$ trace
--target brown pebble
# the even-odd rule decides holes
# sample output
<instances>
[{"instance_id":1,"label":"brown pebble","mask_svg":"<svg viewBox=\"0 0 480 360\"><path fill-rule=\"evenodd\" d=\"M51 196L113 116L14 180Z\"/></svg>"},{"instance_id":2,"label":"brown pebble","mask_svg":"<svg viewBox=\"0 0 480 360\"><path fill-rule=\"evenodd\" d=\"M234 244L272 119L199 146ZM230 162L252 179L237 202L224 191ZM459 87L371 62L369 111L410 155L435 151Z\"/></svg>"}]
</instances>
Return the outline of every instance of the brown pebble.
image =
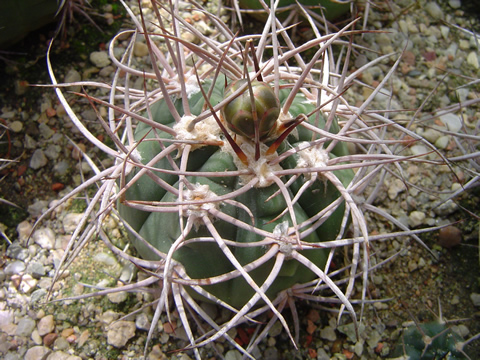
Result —
<instances>
[{"instance_id":1,"label":"brown pebble","mask_svg":"<svg viewBox=\"0 0 480 360\"><path fill-rule=\"evenodd\" d=\"M311 309L308 314L307 317L308 320L310 320L315 323L316 321L317 323L320 319L320 315L318 311L314 309Z\"/></svg>"},{"instance_id":2,"label":"brown pebble","mask_svg":"<svg viewBox=\"0 0 480 360\"><path fill-rule=\"evenodd\" d=\"M67 328L63 330L62 329L61 336L65 338L66 338L73 334L74 334L74 329L72 328Z\"/></svg>"},{"instance_id":3,"label":"brown pebble","mask_svg":"<svg viewBox=\"0 0 480 360\"><path fill-rule=\"evenodd\" d=\"M405 63L411 66L415 66L416 62L415 55L413 52L409 51L405 51L403 54L402 59Z\"/></svg>"},{"instance_id":4,"label":"brown pebble","mask_svg":"<svg viewBox=\"0 0 480 360\"><path fill-rule=\"evenodd\" d=\"M307 333L311 335L312 334L314 333L317 328L317 327L311 320L307 320Z\"/></svg>"},{"instance_id":5,"label":"brown pebble","mask_svg":"<svg viewBox=\"0 0 480 360\"><path fill-rule=\"evenodd\" d=\"M54 116L56 115L56 111L55 109L50 107L51 108L47 108L46 111L46 113L49 118Z\"/></svg>"},{"instance_id":6,"label":"brown pebble","mask_svg":"<svg viewBox=\"0 0 480 360\"><path fill-rule=\"evenodd\" d=\"M50 347L54 342L57 339L58 335L59 334L53 333L49 333L43 337L43 342L45 346Z\"/></svg>"},{"instance_id":7,"label":"brown pebble","mask_svg":"<svg viewBox=\"0 0 480 360\"><path fill-rule=\"evenodd\" d=\"M64 184L60 183L53 183L51 187L53 191L57 191L56 192L64 189Z\"/></svg>"},{"instance_id":8,"label":"brown pebble","mask_svg":"<svg viewBox=\"0 0 480 360\"><path fill-rule=\"evenodd\" d=\"M173 334L175 331L176 326L170 322L167 322L163 324L163 328L165 333L169 334Z\"/></svg>"},{"instance_id":9,"label":"brown pebble","mask_svg":"<svg viewBox=\"0 0 480 360\"><path fill-rule=\"evenodd\" d=\"M456 227L454 226L447 226L447 227L440 229L439 233L438 244L443 247L446 248L451 248L460 244L462 239L462 231Z\"/></svg>"},{"instance_id":10,"label":"brown pebble","mask_svg":"<svg viewBox=\"0 0 480 360\"><path fill-rule=\"evenodd\" d=\"M83 143L79 143L78 145L77 143L78 148L76 147L73 148L72 153L72 158L76 160L78 160L82 158L83 157L82 152L84 153L86 151L86 147Z\"/></svg>"}]
</instances>

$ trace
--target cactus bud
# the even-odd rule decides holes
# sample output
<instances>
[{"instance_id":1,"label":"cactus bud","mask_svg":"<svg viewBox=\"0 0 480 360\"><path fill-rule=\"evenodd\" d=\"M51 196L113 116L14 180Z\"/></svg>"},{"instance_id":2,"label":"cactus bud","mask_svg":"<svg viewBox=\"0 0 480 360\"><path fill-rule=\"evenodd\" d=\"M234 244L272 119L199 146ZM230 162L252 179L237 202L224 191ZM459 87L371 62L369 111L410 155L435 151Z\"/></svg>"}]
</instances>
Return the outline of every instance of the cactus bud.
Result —
<instances>
[{"instance_id":1,"label":"cactus bud","mask_svg":"<svg viewBox=\"0 0 480 360\"><path fill-rule=\"evenodd\" d=\"M255 101L255 108L257 115L259 138L264 139L269 135L274 128L280 112L280 107L279 102L272 89L269 85L264 82L254 80L251 84ZM225 122L229 129L237 134L242 135L248 138L255 138L255 126L251 100L248 88L223 108L221 113ZM225 91L225 97L230 96L248 81L244 79L232 82Z\"/></svg>"}]
</instances>

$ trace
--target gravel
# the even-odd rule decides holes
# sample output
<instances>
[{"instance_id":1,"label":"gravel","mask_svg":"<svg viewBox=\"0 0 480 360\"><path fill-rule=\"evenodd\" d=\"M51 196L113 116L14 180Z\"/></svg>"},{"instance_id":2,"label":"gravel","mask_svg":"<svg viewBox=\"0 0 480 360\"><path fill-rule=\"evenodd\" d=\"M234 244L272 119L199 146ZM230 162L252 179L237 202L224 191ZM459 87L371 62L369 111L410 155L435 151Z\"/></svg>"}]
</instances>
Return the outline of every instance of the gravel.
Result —
<instances>
[{"instance_id":1,"label":"gravel","mask_svg":"<svg viewBox=\"0 0 480 360\"><path fill-rule=\"evenodd\" d=\"M70 123L52 91L45 91L36 114L27 114L20 108L11 108L6 104L0 110L0 116L16 135L13 146L26 151L29 157L26 163L39 177L25 176L22 164L11 167L16 189L29 197L28 218L16 226L17 236L6 249L4 266L0 270L0 355L5 359L79 359L116 357L124 359L140 359L152 317L151 307L140 308L154 299L152 293L133 294L121 293L99 299L42 303L50 288L55 270L83 213L71 203L63 205L39 225L28 240L34 222L45 210L82 181L77 170L89 168L79 151L71 145L66 135L75 138L77 133ZM410 320L409 312L418 317L430 308L438 310L436 300L441 300L443 314L447 319L473 317L480 305L479 287L471 283L478 275L478 258L467 257L464 244L479 234L474 229L457 224L432 235L428 244L440 260L434 259L418 244L399 239L377 245L373 261L379 262L403 247L402 256L375 271L369 292L373 299L396 298L400 301L376 302L365 311L358 341L350 323L337 326L335 316L314 307L304 310L301 326L306 335L304 354L316 359L326 359L339 352L338 358L349 358L354 354L359 358L370 359L387 357L404 322ZM479 89L470 87L457 90L452 97L450 90L479 76L479 51L474 37L447 24L469 27L459 0L444 3L421 1L419 7L400 13L411 3L407 1L395 1L395 13L375 8L369 17L368 28L381 29L384 33L366 34L358 41L367 47L385 53L405 50L398 72L387 93L379 94L373 106L382 109L414 109L425 106L420 114L426 119L411 128L449 156L461 154L453 136L465 130L464 123L478 129L479 107L466 108L459 114L435 114L439 108L449 106L459 99L465 101L476 97ZM455 201L441 202L421 188L440 191L440 199L447 199L446 191L457 190L468 178L468 172L457 165L446 167L426 164L405 167L405 181L388 178L383 185L383 194L376 202L403 223L413 228L448 224L465 216ZM137 275L135 268L111 255L101 241L88 244L51 290L52 299L88 293L88 284L98 287L114 286L117 281L128 281ZM186 345L184 331L178 318L172 313L174 325L162 317L147 359L190 359L189 352L169 353ZM114 70L106 51L100 50L80 57L77 69L64 69L64 82L94 79L109 83ZM292 351L281 328L275 326L257 351L260 358L277 359L280 353ZM45 197L32 191L30 184L43 176L48 168L63 180L71 173L71 180L50 184L57 195ZM373 85L382 80L392 63L383 63L367 70L362 77L364 84ZM82 119L101 134L102 130L91 107L79 103L74 106ZM136 66L146 65L148 50L144 42L139 41L134 48ZM470 321L463 323L458 331L466 338L480 331L479 325ZM415 144L402 150L412 155L428 153L430 149L424 144ZM229 359L241 359L240 353L219 342L218 348ZM372 219L372 231L387 232L390 225L378 219ZM372 92L362 90L350 95L353 103L364 101ZM354 66L359 67L376 54L369 52L356 57ZM122 234L112 218L107 228L121 241ZM88 144L80 143L79 148L91 156L99 153ZM461 266L474 274L468 278L454 269ZM38 126L25 130L25 119ZM433 89L437 89L434 101L427 101ZM200 23L205 32L211 30L207 23ZM205 356L213 356L212 350L204 350ZM126 316L132 310L138 310L137 314ZM452 181L451 171L457 175ZM454 75L444 78L447 72Z\"/></svg>"}]
</instances>

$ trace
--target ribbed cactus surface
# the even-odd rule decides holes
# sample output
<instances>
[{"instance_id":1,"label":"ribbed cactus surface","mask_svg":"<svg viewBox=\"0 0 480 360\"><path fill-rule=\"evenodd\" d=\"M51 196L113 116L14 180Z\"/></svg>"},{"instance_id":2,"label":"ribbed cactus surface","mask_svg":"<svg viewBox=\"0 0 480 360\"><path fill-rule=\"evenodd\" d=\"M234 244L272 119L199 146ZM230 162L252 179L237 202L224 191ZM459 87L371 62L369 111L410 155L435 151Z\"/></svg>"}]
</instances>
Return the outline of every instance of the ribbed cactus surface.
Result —
<instances>
[{"instance_id":1,"label":"ribbed cactus surface","mask_svg":"<svg viewBox=\"0 0 480 360\"><path fill-rule=\"evenodd\" d=\"M244 266L261 257L268 250L263 246L253 245L265 237L251 229L234 224L230 219L235 219L254 228L274 233L293 224L291 211L286 211L288 204L275 181L260 181L250 189L233 198L235 202L210 200L233 193L258 174L237 175L243 167L234 152L228 150L228 142L224 141L224 145L211 144L195 148L189 153L185 176L179 171L181 159L181 143L171 157L163 157L153 165L158 171L154 175L178 191L187 181L193 188L185 187L182 191L183 200L186 204L181 215L179 211L142 211L120 203L119 208L121 216L145 241L166 255L182 234L182 224L197 211L199 219L191 228L183 231L185 240L213 237L211 231L201 221L201 213L214 206L216 212L226 216L211 216L212 223L222 239L252 245L241 247L229 246L238 262ZM205 279L228 273L236 269L215 241L190 241L177 248L172 258L182 264L191 279ZM298 225L313 217L341 196L334 186L319 175L293 205L294 219ZM171 205L180 202L176 191L167 191L168 186L163 186L146 174L126 190L126 201L149 201ZM144 165L177 140L169 133L155 129L144 123L139 123L134 135L139 144L137 148ZM204 286L205 290L234 307L243 306L251 297L254 291L243 277L239 276L224 282ZM297 283L304 283L315 278L315 274L297 261L287 260L267 293L270 298ZM300 240L314 243L336 239L344 214L343 203L322 224ZM284 152L319 137L300 125L280 146L277 153L267 156L262 152L259 162L251 161L247 168L271 162ZM154 121L174 129L179 129L164 100L160 100L151 106L151 113ZM312 112L316 108L299 93L289 110L291 118ZM287 190L291 200L306 181L312 178L312 174L305 173L292 180L290 175L278 177L284 184L290 179ZM275 171L297 168L301 162L302 152L300 151L284 158L274 166ZM319 248L301 251L305 256L322 270L325 266L327 251ZM249 272L258 285L263 284L273 265L275 259L271 259L262 265ZM188 101L192 115L199 115L204 109L204 95L199 91L190 95ZM159 257L137 237L132 236L133 244L142 257L149 260L155 260ZM217 80L209 101L213 107L224 99L225 83L222 78ZM339 170L334 173L346 187L354 174L351 170ZM321 129L325 126L323 117L313 113L308 121ZM252 140L232 135L244 150L254 146ZM334 149L330 157L345 155L347 151L345 145L340 143ZM282 105L291 90L282 89L279 95L279 101ZM179 114L183 114L182 98L173 99ZM141 170L137 169L128 175L127 182ZM338 131L338 124L333 124L329 131ZM207 81L203 86L206 93L210 85ZM223 134L218 129L218 138L223 140ZM308 225L300 231L308 230L312 225ZM188 205L189 200L197 203ZM261 143L261 150L267 146ZM208 172L213 176L204 176Z\"/></svg>"}]
</instances>

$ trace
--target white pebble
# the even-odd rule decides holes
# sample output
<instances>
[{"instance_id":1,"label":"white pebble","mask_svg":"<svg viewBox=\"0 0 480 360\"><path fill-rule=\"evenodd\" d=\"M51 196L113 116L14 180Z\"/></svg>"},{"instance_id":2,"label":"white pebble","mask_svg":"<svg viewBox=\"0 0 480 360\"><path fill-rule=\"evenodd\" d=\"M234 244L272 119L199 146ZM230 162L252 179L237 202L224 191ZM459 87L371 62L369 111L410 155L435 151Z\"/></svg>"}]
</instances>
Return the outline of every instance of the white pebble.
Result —
<instances>
[{"instance_id":1,"label":"white pebble","mask_svg":"<svg viewBox=\"0 0 480 360\"><path fill-rule=\"evenodd\" d=\"M422 155L428 153L429 151L426 146L422 145L414 145L410 147L410 152L411 150L412 155Z\"/></svg>"},{"instance_id":2,"label":"white pebble","mask_svg":"<svg viewBox=\"0 0 480 360\"><path fill-rule=\"evenodd\" d=\"M443 19L444 15L442 10L439 5L435 2L429 2L429 3L425 5L425 9L429 15L435 19Z\"/></svg>"},{"instance_id":3,"label":"white pebble","mask_svg":"<svg viewBox=\"0 0 480 360\"><path fill-rule=\"evenodd\" d=\"M440 120L444 123L448 130L455 133L459 131L462 127L462 122L459 116L451 113L449 113L441 116L440 115Z\"/></svg>"},{"instance_id":4,"label":"white pebble","mask_svg":"<svg viewBox=\"0 0 480 360\"><path fill-rule=\"evenodd\" d=\"M133 51L135 56L140 57L141 57L145 56L149 54L148 46L145 43L141 42L136 42L134 45L134 49Z\"/></svg>"},{"instance_id":5,"label":"white pebble","mask_svg":"<svg viewBox=\"0 0 480 360\"><path fill-rule=\"evenodd\" d=\"M32 226L27 220L23 221L17 225L17 229L18 238L21 244L26 244L26 242L30 235L33 227Z\"/></svg>"},{"instance_id":6,"label":"white pebble","mask_svg":"<svg viewBox=\"0 0 480 360\"><path fill-rule=\"evenodd\" d=\"M114 266L118 265L118 264L115 258L112 254L108 254L103 252L100 252L95 255L93 259L94 261L103 265L110 266Z\"/></svg>"},{"instance_id":7,"label":"white pebble","mask_svg":"<svg viewBox=\"0 0 480 360\"><path fill-rule=\"evenodd\" d=\"M107 335L107 343L117 348L121 348L125 346L129 339L130 339L135 335L136 327L134 322L130 321L117 321L110 325Z\"/></svg>"},{"instance_id":8,"label":"white pebble","mask_svg":"<svg viewBox=\"0 0 480 360\"><path fill-rule=\"evenodd\" d=\"M95 51L90 54L90 60L96 67L101 68L110 65L110 60L108 55L107 52L103 51Z\"/></svg>"},{"instance_id":9,"label":"white pebble","mask_svg":"<svg viewBox=\"0 0 480 360\"><path fill-rule=\"evenodd\" d=\"M410 226L415 227L422 225L422 224L426 217L425 213L424 213L420 211L412 211L409 216L409 222Z\"/></svg>"},{"instance_id":10,"label":"white pebble","mask_svg":"<svg viewBox=\"0 0 480 360\"><path fill-rule=\"evenodd\" d=\"M449 0L448 2L449 6L453 8L453 9L457 9L461 7L461 0Z\"/></svg>"},{"instance_id":11,"label":"white pebble","mask_svg":"<svg viewBox=\"0 0 480 360\"><path fill-rule=\"evenodd\" d=\"M448 145L450 141L450 136L440 136L435 142L435 146L439 149L445 149Z\"/></svg>"},{"instance_id":12,"label":"white pebble","mask_svg":"<svg viewBox=\"0 0 480 360\"><path fill-rule=\"evenodd\" d=\"M62 223L63 222L64 231L67 233L72 233L77 227L83 215L83 213L69 213L64 216Z\"/></svg>"},{"instance_id":13,"label":"white pebble","mask_svg":"<svg viewBox=\"0 0 480 360\"><path fill-rule=\"evenodd\" d=\"M477 54L473 51L469 53L467 57L467 63L473 67L473 68L478 69L479 69L479 62Z\"/></svg>"},{"instance_id":14,"label":"white pebble","mask_svg":"<svg viewBox=\"0 0 480 360\"><path fill-rule=\"evenodd\" d=\"M428 128L420 135L431 143L435 143L435 142L442 134L438 131L434 129L430 128Z\"/></svg>"},{"instance_id":15,"label":"white pebble","mask_svg":"<svg viewBox=\"0 0 480 360\"><path fill-rule=\"evenodd\" d=\"M27 350L24 356L24 360L35 360L42 359L46 358L49 353L51 353L51 351L48 347L42 346L33 346Z\"/></svg>"},{"instance_id":16,"label":"white pebble","mask_svg":"<svg viewBox=\"0 0 480 360\"><path fill-rule=\"evenodd\" d=\"M11 130L16 133L17 133L21 132L23 128L23 124L22 122L17 120L18 121L13 121L9 126L10 130Z\"/></svg>"},{"instance_id":17,"label":"white pebble","mask_svg":"<svg viewBox=\"0 0 480 360\"><path fill-rule=\"evenodd\" d=\"M49 228L40 228L33 233L32 238L34 242L44 249L53 249L55 244L55 233Z\"/></svg>"}]
</instances>

